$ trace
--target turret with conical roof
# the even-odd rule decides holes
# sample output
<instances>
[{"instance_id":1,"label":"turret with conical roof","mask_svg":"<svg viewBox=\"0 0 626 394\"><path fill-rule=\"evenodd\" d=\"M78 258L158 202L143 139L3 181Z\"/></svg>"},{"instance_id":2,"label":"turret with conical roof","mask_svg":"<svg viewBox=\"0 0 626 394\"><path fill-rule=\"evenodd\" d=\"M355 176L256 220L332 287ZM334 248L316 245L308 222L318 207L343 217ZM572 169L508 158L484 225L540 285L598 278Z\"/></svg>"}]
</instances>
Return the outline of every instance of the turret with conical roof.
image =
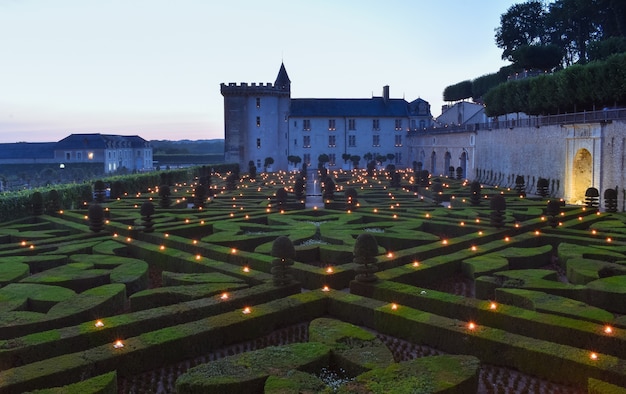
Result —
<instances>
[{"instance_id":1,"label":"turret with conical roof","mask_svg":"<svg viewBox=\"0 0 626 394\"><path fill-rule=\"evenodd\" d=\"M278 74L274 84L275 87L280 90L289 92L290 90L290 80L287 73L285 68L284 63L281 63L281 66Z\"/></svg>"},{"instance_id":2,"label":"turret with conical roof","mask_svg":"<svg viewBox=\"0 0 626 394\"><path fill-rule=\"evenodd\" d=\"M266 157L272 157L276 164L276 168L286 168L288 152L287 142L288 126L287 120L290 106L290 81L285 67L282 63L274 84L270 83L235 83L221 84L221 92L224 98L225 148L225 161L231 163L238 163L241 168L246 168L251 160L259 169Z\"/></svg>"}]
</instances>

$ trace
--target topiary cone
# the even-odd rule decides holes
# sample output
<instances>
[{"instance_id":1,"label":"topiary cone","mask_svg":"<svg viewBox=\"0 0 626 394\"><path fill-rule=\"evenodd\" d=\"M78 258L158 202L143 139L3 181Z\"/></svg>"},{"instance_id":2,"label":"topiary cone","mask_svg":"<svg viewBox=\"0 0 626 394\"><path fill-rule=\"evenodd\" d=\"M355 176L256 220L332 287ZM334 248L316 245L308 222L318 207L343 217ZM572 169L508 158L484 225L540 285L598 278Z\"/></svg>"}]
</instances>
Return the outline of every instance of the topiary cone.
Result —
<instances>
[{"instance_id":1,"label":"topiary cone","mask_svg":"<svg viewBox=\"0 0 626 394\"><path fill-rule=\"evenodd\" d=\"M275 239L272 245L271 256L276 257L272 262L271 272L273 275L273 283L277 286L284 286L292 282L292 276L288 274L290 270L289 266L293 265L293 259L295 258L296 254L293 244L289 238L285 236L280 236Z\"/></svg>"},{"instance_id":2,"label":"topiary cone","mask_svg":"<svg viewBox=\"0 0 626 394\"><path fill-rule=\"evenodd\" d=\"M357 237L354 248L354 255L353 262L360 265L354 270L358 273L355 278L357 282L374 282L378 280L375 274L378 268L374 265L376 262L376 256L378 253L378 247L376 239L372 234L364 233Z\"/></svg>"}]
</instances>

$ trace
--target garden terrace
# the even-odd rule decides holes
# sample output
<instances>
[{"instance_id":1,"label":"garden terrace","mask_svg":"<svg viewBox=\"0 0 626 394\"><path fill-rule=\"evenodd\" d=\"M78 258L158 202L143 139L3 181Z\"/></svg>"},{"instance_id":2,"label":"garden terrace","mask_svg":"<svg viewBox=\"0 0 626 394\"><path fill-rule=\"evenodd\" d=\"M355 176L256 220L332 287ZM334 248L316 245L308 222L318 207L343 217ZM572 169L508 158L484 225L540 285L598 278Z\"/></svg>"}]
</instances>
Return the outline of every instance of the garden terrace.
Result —
<instances>
[{"instance_id":1,"label":"garden terrace","mask_svg":"<svg viewBox=\"0 0 626 394\"><path fill-rule=\"evenodd\" d=\"M435 204L431 187L414 186L410 172L402 172L402 187L391 189L385 172L376 172L373 178L358 170L329 174L338 184L334 198L317 209L305 209L292 194L296 177L293 173L259 174L254 181L245 176L232 189L225 176L212 175L211 194L197 206L194 178L171 186L170 207L160 206L159 184L103 203L103 229L94 227L91 209L95 203L3 223L0 240L0 392L17 393L43 389L83 392L189 392L213 383L199 371L222 371L234 388L253 377L261 392L270 392L292 380L302 389L313 381L320 385L319 370L346 369L334 390L366 390L376 379L409 379L419 364L449 370L459 363L468 366L466 379L456 380L441 373L418 377L424 387L469 387L486 392L584 392L626 386L626 215L564 205L553 218L546 213L547 199L521 198L506 188L481 189L480 204L472 205L468 183L441 177L445 205ZM295 249L286 284L276 283L274 240L287 236ZM356 358L348 346L365 338L378 338L370 351L394 354L382 366ZM354 280L365 271L355 247L361 234L370 234L378 245L369 245L376 280ZM275 362L275 354L311 355L312 362L300 368L287 368ZM491 198L502 194L507 202L501 226L492 226ZM343 193L348 186L357 190L358 204L348 211ZM278 210L274 197L284 187L292 204ZM324 331L345 333L341 343L323 343ZM241 370L251 358L267 361L262 370ZM155 211L147 217L141 206L152 202Z\"/></svg>"}]
</instances>

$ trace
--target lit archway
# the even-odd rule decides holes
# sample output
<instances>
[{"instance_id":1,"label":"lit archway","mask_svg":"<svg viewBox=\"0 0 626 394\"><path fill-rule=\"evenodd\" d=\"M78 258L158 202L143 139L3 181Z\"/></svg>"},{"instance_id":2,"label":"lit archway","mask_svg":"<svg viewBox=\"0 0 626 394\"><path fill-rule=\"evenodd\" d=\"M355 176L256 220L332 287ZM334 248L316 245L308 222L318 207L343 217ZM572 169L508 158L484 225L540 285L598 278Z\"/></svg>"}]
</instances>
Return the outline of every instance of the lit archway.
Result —
<instances>
[{"instance_id":1,"label":"lit archway","mask_svg":"<svg viewBox=\"0 0 626 394\"><path fill-rule=\"evenodd\" d=\"M576 153L573 163L571 175L572 189L572 201L578 204L582 204L585 200L585 193L588 188L593 186L593 162L591 153L586 149L579 149Z\"/></svg>"}]
</instances>

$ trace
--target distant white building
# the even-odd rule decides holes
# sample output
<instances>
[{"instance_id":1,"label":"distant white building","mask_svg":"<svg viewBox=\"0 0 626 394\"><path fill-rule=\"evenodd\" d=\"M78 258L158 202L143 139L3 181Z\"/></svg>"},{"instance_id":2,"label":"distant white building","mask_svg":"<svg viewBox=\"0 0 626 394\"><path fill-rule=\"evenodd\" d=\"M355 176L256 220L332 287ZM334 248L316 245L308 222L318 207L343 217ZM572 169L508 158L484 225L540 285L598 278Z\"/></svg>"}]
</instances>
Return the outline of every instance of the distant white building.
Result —
<instances>
[{"instance_id":1,"label":"distant white building","mask_svg":"<svg viewBox=\"0 0 626 394\"><path fill-rule=\"evenodd\" d=\"M316 165L320 154L327 154L330 160L328 166L331 170L345 165L342 155L359 155L362 159L359 166L365 166L364 156L368 153L376 155L394 154L392 163L401 166L410 166L405 139L409 131L421 130L433 125L429 103L419 98L411 102L401 99L390 98L388 85L384 87L382 96L363 99L292 99L290 95L290 82L285 67L282 63L275 83L240 83L221 84L221 92L224 97L225 129L225 161L239 164L242 170L246 171L251 160L259 169L263 166L266 156L274 159L273 169L288 169L288 156L299 156L305 164Z\"/></svg>"},{"instance_id":2,"label":"distant white building","mask_svg":"<svg viewBox=\"0 0 626 394\"><path fill-rule=\"evenodd\" d=\"M105 173L111 173L123 169L130 171L140 171L151 170L153 166L152 148L150 142L138 136L128 136L97 134L73 134L57 142L54 147L54 157L57 162L66 164L91 162L103 164Z\"/></svg>"},{"instance_id":3,"label":"distant white building","mask_svg":"<svg viewBox=\"0 0 626 394\"><path fill-rule=\"evenodd\" d=\"M138 136L126 136L95 133L91 134L72 134L57 142L33 143L8 143L0 144L0 164L57 164L64 167L71 164L80 163L97 163L102 165L103 173L112 173L121 169L125 169L129 171L144 171L153 169L153 150L150 142Z\"/></svg>"}]
</instances>

